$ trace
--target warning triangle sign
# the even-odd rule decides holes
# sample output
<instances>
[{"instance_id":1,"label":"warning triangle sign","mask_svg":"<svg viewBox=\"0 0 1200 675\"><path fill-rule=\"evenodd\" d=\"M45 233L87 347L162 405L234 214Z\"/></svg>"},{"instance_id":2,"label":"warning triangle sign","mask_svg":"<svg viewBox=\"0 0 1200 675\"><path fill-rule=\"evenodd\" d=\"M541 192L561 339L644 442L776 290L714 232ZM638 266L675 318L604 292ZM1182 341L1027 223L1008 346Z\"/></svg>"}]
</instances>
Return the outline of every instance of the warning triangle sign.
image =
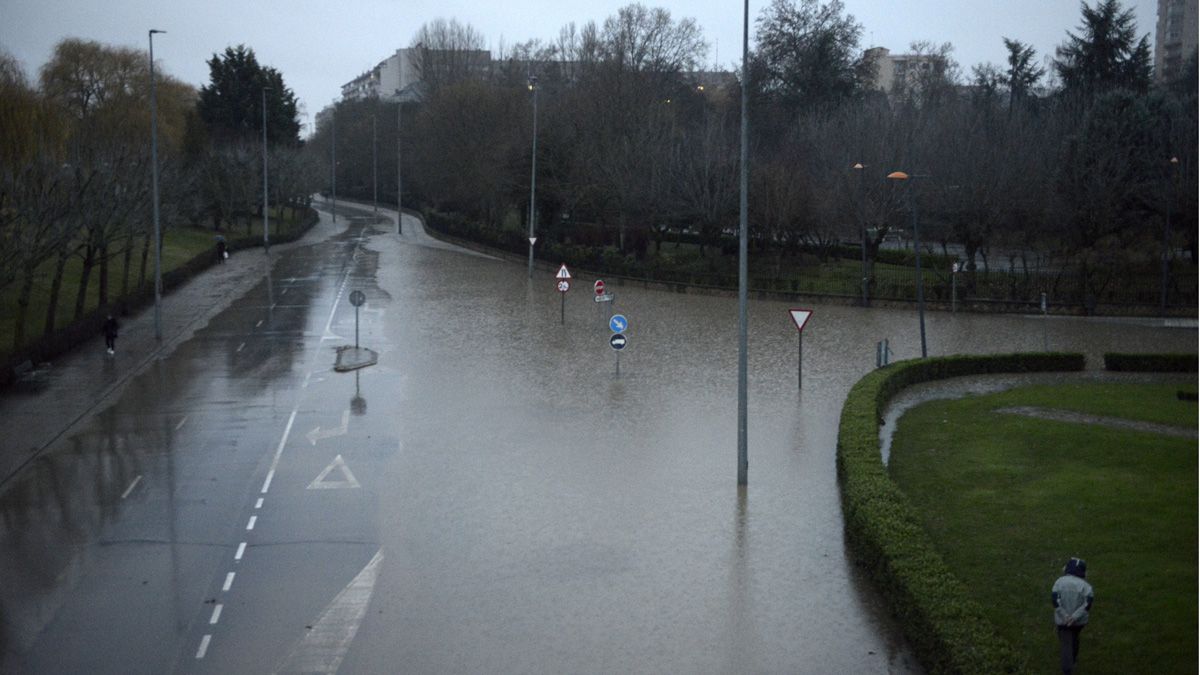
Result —
<instances>
[{"instance_id":1,"label":"warning triangle sign","mask_svg":"<svg viewBox=\"0 0 1200 675\"><path fill-rule=\"evenodd\" d=\"M566 263L562 264L557 273L556 278L562 280L568 280L572 278L565 264Z\"/></svg>"},{"instance_id":2,"label":"warning triangle sign","mask_svg":"<svg viewBox=\"0 0 1200 675\"><path fill-rule=\"evenodd\" d=\"M347 466L340 454L305 488L310 490L321 489L360 488L361 486ZM341 480L327 480L335 470L340 472Z\"/></svg>"}]
</instances>

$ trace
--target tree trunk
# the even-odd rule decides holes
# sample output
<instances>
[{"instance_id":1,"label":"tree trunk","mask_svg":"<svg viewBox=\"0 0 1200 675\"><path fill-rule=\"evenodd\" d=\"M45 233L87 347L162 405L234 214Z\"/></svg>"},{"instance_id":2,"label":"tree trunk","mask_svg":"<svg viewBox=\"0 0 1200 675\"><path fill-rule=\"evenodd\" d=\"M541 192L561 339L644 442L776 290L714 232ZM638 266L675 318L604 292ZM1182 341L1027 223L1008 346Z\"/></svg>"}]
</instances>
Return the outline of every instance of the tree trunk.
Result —
<instances>
[{"instance_id":1,"label":"tree trunk","mask_svg":"<svg viewBox=\"0 0 1200 675\"><path fill-rule=\"evenodd\" d=\"M35 268L26 264L23 280L17 302L17 309L14 322L13 352L20 350L25 340L25 326L33 285Z\"/></svg>"},{"instance_id":2,"label":"tree trunk","mask_svg":"<svg viewBox=\"0 0 1200 675\"><path fill-rule=\"evenodd\" d=\"M132 259L132 254L134 246L134 240L132 228L128 233L122 263L122 274L120 295L122 307L127 303L130 289L129 285Z\"/></svg>"},{"instance_id":3,"label":"tree trunk","mask_svg":"<svg viewBox=\"0 0 1200 675\"><path fill-rule=\"evenodd\" d=\"M56 329L56 313L62 286L66 263L70 254L68 249L64 246L57 259L48 302L43 334L50 334Z\"/></svg>"},{"instance_id":4,"label":"tree trunk","mask_svg":"<svg viewBox=\"0 0 1200 675\"><path fill-rule=\"evenodd\" d=\"M108 293L109 271L109 264L108 249L107 245L103 245L99 250L98 305L102 307L108 305L109 300Z\"/></svg>"},{"instance_id":5,"label":"tree trunk","mask_svg":"<svg viewBox=\"0 0 1200 675\"><path fill-rule=\"evenodd\" d=\"M137 283L137 287L140 291L145 285L149 253L152 246L152 236L148 229L143 238L143 245L140 260L140 265Z\"/></svg>"},{"instance_id":6,"label":"tree trunk","mask_svg":"<svg viewBox=\"0 0 1200 675\"><path fill-rule=\"evenodd\" d=\"M87 245L76 298L73 319L78 320L83 316L86 304L86 297L92 269L95 265L95 261L96 249L90 245Z\"/></svg>"}]
</instances>

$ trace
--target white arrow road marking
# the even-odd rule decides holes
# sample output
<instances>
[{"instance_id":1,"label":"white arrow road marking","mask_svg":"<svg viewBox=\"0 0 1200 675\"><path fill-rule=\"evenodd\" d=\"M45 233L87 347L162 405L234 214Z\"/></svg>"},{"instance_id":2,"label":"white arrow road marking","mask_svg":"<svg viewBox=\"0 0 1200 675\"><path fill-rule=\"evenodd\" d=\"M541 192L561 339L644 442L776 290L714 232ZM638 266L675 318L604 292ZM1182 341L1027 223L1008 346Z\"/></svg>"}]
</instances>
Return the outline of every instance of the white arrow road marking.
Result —
<instances>
[{"instance_id":1,"label":"white arrow road marking","mask_svg":"<svg viewBox=\"0 0 1200 675\"><path fill-rule=\"evenodd\" d=\"M348 431L348 422L350 414L349 408L343 412L340 427L333 429L322 431L319 425L306 435L312 445L316 445L317 441L341 435L345 435Z\"/></svg>"},{"instance_id":2,"label":"white arrow road marking","mask_svg":"<svg viewBox=\"0 0 1200 675\"><path fill-rule=\"evenodd\" d=\"M383 555L381 549L355 578L346 586L324 610L308 632L293 648L275 673L319 673L332 675L337 672L353 640L365 614L378 578Z\"/></svg>"},{"instance_id":3,"label":"white arrow road marking","mask_svg":"<svg viewBox=\"0 0 1200 675\"><path fill-rule=\"evenodd\" d=\"M332 462L308 485L306 489L324 489L357 488L361 487L359 483L351 472L339 453ZM325 480L334 469L340 470L345 480L337 481L327 481Z\"/></svg>"}]
</instances>

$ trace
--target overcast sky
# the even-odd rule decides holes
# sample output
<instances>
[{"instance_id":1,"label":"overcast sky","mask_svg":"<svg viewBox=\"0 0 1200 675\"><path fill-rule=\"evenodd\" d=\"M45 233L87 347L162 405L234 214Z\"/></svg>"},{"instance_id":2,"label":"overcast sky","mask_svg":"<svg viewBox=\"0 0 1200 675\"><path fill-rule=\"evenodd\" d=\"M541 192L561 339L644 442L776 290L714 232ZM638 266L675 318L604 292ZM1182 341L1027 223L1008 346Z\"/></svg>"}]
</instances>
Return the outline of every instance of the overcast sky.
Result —
<instances>
[{"instance_id":1,"label":"overcast sky","mask_svg":"<svg viewBox=\"0 0 1200 675\"><path fill-rule=\"evenodd\" d=\"M340 95L340 85L371 68L400 47L407 47L422 24L440 17L468 23L485 36L491 49L533 38L551 41L563 25L602 21L628 2L624 0L510 0L503 2L439 0L0 0L0 48L17 57L32 78L48 59L55 44L68 36L145 49L150 27L168 31L155 39L155 57L164 71L198 87L208 82L207 60L228 46L244 44L254 49L260 62L278 69L309 115L302 123ZM845 9L863 25L863 46L883 46L900 53L915 39L952 43L965 72L976 62L1004 62L1003 36L1033 44L1041 58L1050 54L1080 22L1080 4L1075 0L844 0ZM692 17L698 22L710 47L708 60L729 69L741 59L742 2L662 0L642 4L667 8L674 18ZM1124 0L1135 9L1139 32L1154 38L1156 0ZM770 0L751 0L752 23Z\"/></svg>"}]
</instances>

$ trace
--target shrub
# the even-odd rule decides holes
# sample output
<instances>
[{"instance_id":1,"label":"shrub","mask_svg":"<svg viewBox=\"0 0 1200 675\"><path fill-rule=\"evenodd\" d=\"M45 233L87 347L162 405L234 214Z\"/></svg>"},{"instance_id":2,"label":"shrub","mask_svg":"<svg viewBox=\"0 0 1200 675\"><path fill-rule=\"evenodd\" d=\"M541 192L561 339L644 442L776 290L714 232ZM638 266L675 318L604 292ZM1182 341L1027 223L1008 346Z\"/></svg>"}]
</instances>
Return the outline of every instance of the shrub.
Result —
<instances>
[{"instance_id":1,"label":"shrub","mask_svg":"<svg viewBox=\"0 0 1200 675\"><path fill-rule=\"evenodd\" d=\"M920 524L920 518L907 498L889 477L881 459L877 432L885 404L901 390L916 383L973 374L1083 370L1085 360L1082 354L1036 353L989 356L965 356L905 361L869 373L852 388L843 407L838 435L837 466L848 543L856 561L873 579L925 668L932 673L1012 673L1026 670L1019 655L991 628L974 596L951 571Z\"/></svg>"},{"instance_id":2,"label":"shrub","mask_svg":"<svg viewBox=\"0 0 1200 675\"><path fill-rule=\"evenodd\" d=\"M1132 372L1197 372L1200 368L1200 357L1196 354L1144 354L1122 353L1104 353L1105 370L1113 371Z\"/></svg>"}]
</instances>

